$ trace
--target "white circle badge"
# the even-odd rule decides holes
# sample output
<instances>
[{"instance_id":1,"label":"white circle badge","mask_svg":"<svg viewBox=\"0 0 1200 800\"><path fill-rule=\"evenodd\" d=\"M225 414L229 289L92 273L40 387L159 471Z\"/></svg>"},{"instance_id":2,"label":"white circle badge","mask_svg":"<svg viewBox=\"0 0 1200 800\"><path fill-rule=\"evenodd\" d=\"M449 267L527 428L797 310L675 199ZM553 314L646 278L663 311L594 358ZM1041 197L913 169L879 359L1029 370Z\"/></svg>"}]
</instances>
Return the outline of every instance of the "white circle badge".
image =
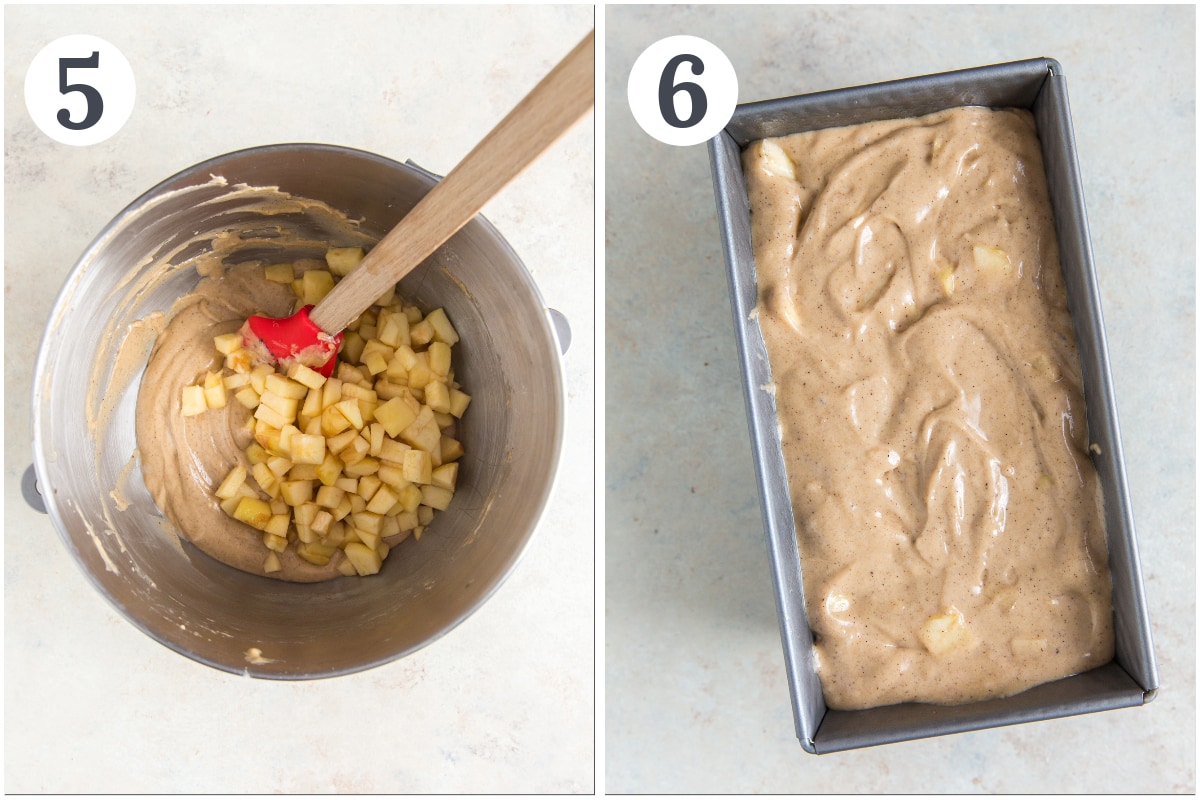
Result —
<instances>
[{"instance_id":1,"label":"white circle badge","mask_svg":"<svg viewBox=\"0 0 1200 800\"><path fill-rule=\"evenodd\" d=\"M702 143L718 134L729 121L737 104L738 84L733 65L717 46L699 37L680 35L663 38L649 46L636 60L629 75L628 100L632 114L646 133L666 144L684 146Z\"/></svg>"},{"instance_id":2,"label":"white circle badge","mask_svg":"<svg viewBox=\"0 0 1200 800\"><path fill-rule=\"evenodd\" d=\"M121 52L108 41L86 34L75 34L60 38L47 45L34 57L27 71L24 89L26 105L33 122L46 134L60 143L78 146L92 145L108 139L124 125L132 112L136 90L132 68Z\"/></svg>"}]
</instances>

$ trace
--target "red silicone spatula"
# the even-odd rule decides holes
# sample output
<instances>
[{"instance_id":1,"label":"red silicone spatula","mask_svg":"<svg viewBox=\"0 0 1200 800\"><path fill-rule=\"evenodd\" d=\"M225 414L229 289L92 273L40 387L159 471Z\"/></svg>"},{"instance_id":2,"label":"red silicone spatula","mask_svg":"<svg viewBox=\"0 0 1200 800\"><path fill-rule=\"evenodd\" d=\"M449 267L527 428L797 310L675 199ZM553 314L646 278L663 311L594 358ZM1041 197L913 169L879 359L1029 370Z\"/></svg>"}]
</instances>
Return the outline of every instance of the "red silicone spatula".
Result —
<instances>
[{"instance_id":1,"label":"red silicone spatula","mask_svg":"<svg viewBox=\"0 0 1200 800\"><path fill-rule=\"evenodd\" d=\"M343 329L476 215L482 207L582 117L594 105L594 31L588 34L508 115L367 254L361 263L334 287L316 306L308 306L284 320L252 315L242 329L245 346L265 360L285 365L296 360L328 376L333 372Z\"/></svg>"}]
</instances>

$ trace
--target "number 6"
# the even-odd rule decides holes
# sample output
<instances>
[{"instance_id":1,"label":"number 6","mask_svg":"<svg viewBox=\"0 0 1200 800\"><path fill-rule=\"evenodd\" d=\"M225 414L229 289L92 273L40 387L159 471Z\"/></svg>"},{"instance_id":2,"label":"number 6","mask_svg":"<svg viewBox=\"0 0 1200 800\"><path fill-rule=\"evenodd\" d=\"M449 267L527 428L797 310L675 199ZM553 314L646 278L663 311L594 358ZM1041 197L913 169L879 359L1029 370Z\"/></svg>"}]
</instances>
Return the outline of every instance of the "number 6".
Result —
<instances>
[{"instance_id":1,"label":"number 6","mask_svg":"<svg viewBox=\"0 0 1200 800\"><path fill-rule=\"evenodd\" d=\"M707 112L707 98L701 86L693 82L688 81L672 83L680 65L686 62L692 64L694 76L704 72L704 62L697 56L689 54L680 54L670 59L664 69L659 82L658 93L660 112L667 123L676 128L689 128L700 122ZM686 120L681 120L675 112L674 95L681 91L686 92L691 100L691 110Z\"/></svg>"},{"instance_id":2,"label":"number 6","mask_svg":"<svg viewBox=\"0 0 1200 800\"><path fill-rule=\"evenodd\" d=\"M64 108L58 111L57 120L64 127L71 130L81 130L89 128L96 124L102 116L104 106L102 97L95 87L85 84L67 84L67 71L72 68L99 68L99 51L93 51L90 57L82 58L59 58L59 90L62 95L76 90L83 94L87 103L87 111L82 121L76 122L71 121L69 110Z\"/></svg>"}]
</instances>

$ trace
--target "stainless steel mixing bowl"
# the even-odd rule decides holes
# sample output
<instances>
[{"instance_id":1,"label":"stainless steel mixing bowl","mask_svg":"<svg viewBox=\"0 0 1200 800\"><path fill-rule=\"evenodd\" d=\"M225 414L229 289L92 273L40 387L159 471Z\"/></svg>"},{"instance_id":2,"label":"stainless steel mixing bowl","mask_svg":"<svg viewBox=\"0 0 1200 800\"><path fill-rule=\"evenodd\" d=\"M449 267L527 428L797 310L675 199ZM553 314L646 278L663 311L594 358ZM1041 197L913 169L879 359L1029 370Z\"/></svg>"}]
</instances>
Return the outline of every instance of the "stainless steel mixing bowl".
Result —
<instances>
[{"instance_id":1,"label":"stainless steel mixing bowl","mask_svg":"<svg viewBox=\"0 0 1200 800\"><path fill-rule=\"evenodd\" d=\"M355 219L374 239L382 235L435 184L436 175L365 152L327 145L286 144L239 151L201 163L167 180L135 201L103 231L79 260L56 301L39 350L34 385L34 461L46 509L63 541L96 588L132 623L171 649L215 668L264 678L297 679L334 676L370 668L409 654L455 627L494 593L521 557L550 498L563 442L565 399L557 324L519 258L484 218L475 219L400 285L405 296L426 308L444 306L463 338L456 348L456 374L474 398L458 432L466 448L456 498L417 542L409 538L391 553L381 573L367 579L343 578L319 584L292 584L234 571L178 538L146 492L136 458L134 411L146 349L127 344L138 360L127 376L109 368L130 325L156 311L165 311L200 280L195 267L171 268L203 252L221 230L249 231L255 244L236 256L313 256L320 250L277 248L270 239L284 230L321 239L327 223L317 215L256 210L233 196L236 184L277 188L292 195L319 200Z\"/></svg>"}]
</instances>

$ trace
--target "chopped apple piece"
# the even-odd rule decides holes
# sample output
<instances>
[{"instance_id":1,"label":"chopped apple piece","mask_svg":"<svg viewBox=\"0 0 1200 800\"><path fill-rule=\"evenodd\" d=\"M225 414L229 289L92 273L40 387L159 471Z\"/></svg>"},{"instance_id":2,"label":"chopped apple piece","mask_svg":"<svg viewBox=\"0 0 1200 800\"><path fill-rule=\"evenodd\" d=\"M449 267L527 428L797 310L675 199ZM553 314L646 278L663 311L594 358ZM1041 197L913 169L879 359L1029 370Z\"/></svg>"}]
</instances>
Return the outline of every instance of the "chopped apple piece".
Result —
<instances>
[{"instance_id":1,"label":"chopped apple piece","mask_svg":"<svg viewBox=\"0 0 1200 800\"><path fill-rule=\"evenodd\" d=\"M329 268L329 272L338 277L343 277L350 273L365 257L364 250L360 247L336 247L327 249L325 256L325 260Z\"/></svg>"},{"instance_id":2,"label":"chopped apple piece","mask_svg":"<svg viewBox=\"0 0 1200 800\"><path fill-rule=\"evenodd\" d=\"M233 332L214 336L214 346L220 353L227 356L235 352L243 347L243 340L242 335L238 332Z\"/></svg>"},{"instance_id":3,"label":"chopped apple piece","mask_svg":"<svg viewBox=\"0 0 1200 800\"><path fill-rule=\"evenodd\" d=\"M335 509L341 502L345 494L344 490L335 486L327 486L323 485L317 492L315 501L317 505L327 509Z\"/></svg>"},{"instance_id":4,"label":"chopped apple piece","mask_svg":"<svg viewBox=\"0 0 1200 800\"><path fill-rule=\"evenodd\" d=\"M404 454L404 461L402 465L404 478L413 483L428 484L432 482L431 474L432 468L432 461L428 452L416 449L411 449Z\"/></svg>"},{"instance_id":5,"label":"chopped apple piece","mask_svg":"<svg viewBox=\"0 0 1200 800\"><path fill-rule=\"evenodd\" d=\"M445 510L449 504L453 496L453 492L445 488L433 485L424 485L420 487L421 495L421 502L426 505L438 510Z\"/></svg>"},{"instance_id":6,"label":"chopped apple piece","mask_svg":"<svg viewBox=\"0 0 1200 800\"><path fill-rule=\"evenodd\" d=\"M940 258L935 272L935 276L944 293L948 297L954 294L955 287L955 274L954 267L948 262Z\"/></svg>"},{"instance_id":7,"label":"chopped apple piece","mask_svg":"<svg viewBox=\"0 0 1200 800\"><path fill-rule=\"evenodd\" d=\"M410 342L409 333L410 326L406 316L402 313L392 313L382 317L377 332L378 339L394 349L402 344L406 345Z\"/></svg>"},{"instance_id":8,"label":"chopped apple piece","mask_svg":"<svg viewBox=\"0 0 1200 800\"><path fill-rule=\"evenodd\" d=\"M357 461L352 464L346 464L343 468L345 474L354 477L361 477L374 474L378 471L380 464L378 460L372 457L366 456Z\"/></svg>"},{"instance_id":9,"label":"chopped apple piece","mask_svg":"<svg viewBox=\"0 0 1200 800\"><path fill-rule=\"evenodd\" d=\"M416 420L418 415L400 398L396 397L383 403L376 408L374 414L375 420L382 424L387 435L391 437L397 437Z\"/></svg>"},{"instance_id":10,"label":"chopped apple piece","mask_svg":"<svg viewBox=\"0 0 1200 800\"><path fill-rule=\"evenodd\" d=\"M974 245L973 250L976 266L981 270L1002 273L1008 273L1011 268L1011 261L1007 253L1000 248L982 245Z\"/></svg>"},{"instance_id":11,"label":"chopped apple piece","mask_svg":"<svg viewBox=\"0 0 1200 800\"><path fill-rule=\"evenodd\" d=\"M250 497L242 497L236 506L233 517L260 530L265 529L272 516L269 504L262 500Z\"/></svg>"},{"instance_id":12,"label":"chopped apple piece","mask_svg":"<svg viewBox=\"0 0 1200 800\"><path fill-rule=\"evenodd\" d=\"M267 552L267 554L264 560L263 571L268 574L281 571L282 567L278 556L276 552L272 550Z\"/></svg>"},{"instance_id":13,"label":"chopped apple piece","mask_svg":"<svg viewBox=\"0 0 1200 800\"><path fill-rule=\"evenodd\" d=\"M443 463L449 463L457 460L464 455L464 450L460 441L456 439L446 436L442 436L440 440L441 457Z\"/></svg>"},{"instance_id":14,"label":"chopped apple piece","mask_svg":"<svg viewBox=\"0 0 1200 800\"><path fill-rule=\"evenodd\" d=\"M451 410L450 394L444 382L436 380L431 380L425 387L425 402L434 412L442 414L449 415Z\"/></svg>"},{"instance_id":15,"label":"chopped apple piece","mask_svg":"<svg viewBox=\"0 0 1200 800\"><path fill-rule=\"evenodd\" d=\"M262 421L273 428L280 429L294 421L294 415L288 416L269 406L264 403L260 403L254 410L254 418Z\"/></svg>"},{"instance_id":16,"label":"chopped apple piece","mask_svg":"<svg viewBox=\"0 0 1200 800\"><path fill-rule=\"evenodd\" d=\"M761 140L756 145L757 149L754 154L758 157L757 165L768 175L793 180L797 177L794 163L780 145L770 140Z\"/></svg>"},{"instance_id":17,"label":"chopped apple piece","mask_svg":"<svg viewBox=\"0 0 1200 800\"><path fill-rule=\"evenodd\" d=\"M313 497L313 491L314 485L312 480L283 480L280 485L280 493L283 500L290 506L295 508L311 501Z\"/></svg>"},{"instance_id":18,"label":"chopped apple piece","mask_svg":"<svg viewBox=\"0 0 1200 800\"><path fill-rule=\"evenodd\" d=\"M387 514L398 502L397 497L385 486L381 486L374 494L367 505L366 511L379 514Z\"/></svg>"},{"instance_id":19,"label":"chopped apple piece","mask_svg":"<svg viewBox=\"0 0 1200 800\"><path fill-rule=\"evenodd\" d=\"M380 569L382 561L375 549L362 543L351 543L346 545L344 551L347 558L353 565L358 575L363 576L376 574Z\"/></svg>"},{"instance_id":20,"label":"chopped apple piece","mask_svg":"<svg viewBox=\"0 0 1200 800\"><path fill-rule=\"evenodd\" d=\"M324 462L326 454L326 441L324 436L293 433L289 441L289 448L294 462L300 464L320 465Z\"/></svg>"},{"instance_id":21,"label":"chopped apple piece","mask_svg":"<svg viewBox=\"0 0 1200 800\"><path fill-rule=\"evenodd\" d=\"M343 558L337 563L336 567L341 574L347 577L354 577L359 575L352 562L345 558Z\"/></svg>"},{"instance_id":22,"label":"chopped apple piece","mask_svg":"<svg viewBox=\"0 0 1200 800\"><path fill-rule=\"evenodd\" d=\"M319 303L333 288L334 284L333 274L325 270L309 270L304 272L301 278L303 286L303 301L306 305Z\"/></svg>"},{"instance_id":23,"label":"chopped apple piece","mask_svg":"<svg viewBox=\"0 0 1200 800\"><path fill-rule=\"evenodd\" d=\"M256 409L260 402L260 396L252 387L247 385L235 392L234 398L246 408L251 410Z\"/></svg>"},{"instance_id":24,"label":"chopped apple piece","mask_svg":"<svg viewBox=\"0 0 1200 800\"><path fill-rule=\"evenodd\" d=\"M431 483L436 486L449 490L453 492L456 487L459 465L457 462L442 465L431 471Z\"/></svg>"},{"instance_id":25,"label":"chopped apple piece","mask_svg":"<svg viewBox=\"0 0 1200 800\"><path fill-rule=\"evenodd\" d=\"M247 471L245 467L239 464L232 468L225 478L215 491L215 496L220 499L229 499L238 496L238 490L245 482L247 475Z\"/></svg>"},{"instance_id":26,"label":"chopped apple piece","mask_svg":"<svg viewBox=\"0 0 1200 800\"><path fill-rule=\"evenodd\" d=\"M265 267L264 272L264 276L267 281L283 284L291 284L295 279L294 270L292 264L273 264Z\"/></svg>"},{"instance_id":27,"label":"chopped apple piece","mask_svg":"<svg viewBox=\"0 0 1200 800\"><path fill-rule=\"evenodd\" d=\"M305 398L310 387L298 382L278 373L272 373L265 378L265 390L283 398L298 400Z\"/></svg>"},{"instance_id":28,"label":"chopped apple piece","mask_svg":"<svg viewBox=\"0 0 1200 800\"><path fill-rule=\"evenodd\" d=\"M414 421L400 433L400 439L405 443L416 449L432 453L434 449L440 447L441 431L433 415L433 411L426 406L421 408L421 410Z\"/></svg>"},{"instance_id":29,"label":"chopped apple piece","mask_svg":"<svg viewBox=\"0 0 1200 800\"><path fill-rule=\"evenodd\" d=\"M918 632L918 637L929 652L936 656L973 644L974 637L966 626L962 613L952 605L947 611L930 617Z\"/></svg>"},{"instance_id":30,"label":"chopped apple piece","mask_svg":"<svg viewBox=\"0 0 1200 800\"><path fill-rule=\"evenodd\" d=\"M425 319L431 326L433 330L433 339L452 346L459 342L459 336L456 330L449 320L443 308L438 308L428 314Z\"/></svg>"},{"instance_id":31,"label":"chopped apple piece","mask_svg":"<svg viewBox=\"0 0 1200 800\"><path fill-rule=\"evenodd\" d=\"M340 476L344 465L338 457L332 453L327 451L324 460L317 468L317 476L323 485L333 485Z\"/></svg>"},{"instance_id":32,"label":"chopped apple piece","mask_svg":"<svg viewBox=\"0 0 1200 800\"><path fill-rule=\"evenodd\" d=\"M204 389L201 384L184 386L182 393L182 415L186 417L198 415L208 410L208 406L205 398Z\"/></svg>"}]
</instances>

